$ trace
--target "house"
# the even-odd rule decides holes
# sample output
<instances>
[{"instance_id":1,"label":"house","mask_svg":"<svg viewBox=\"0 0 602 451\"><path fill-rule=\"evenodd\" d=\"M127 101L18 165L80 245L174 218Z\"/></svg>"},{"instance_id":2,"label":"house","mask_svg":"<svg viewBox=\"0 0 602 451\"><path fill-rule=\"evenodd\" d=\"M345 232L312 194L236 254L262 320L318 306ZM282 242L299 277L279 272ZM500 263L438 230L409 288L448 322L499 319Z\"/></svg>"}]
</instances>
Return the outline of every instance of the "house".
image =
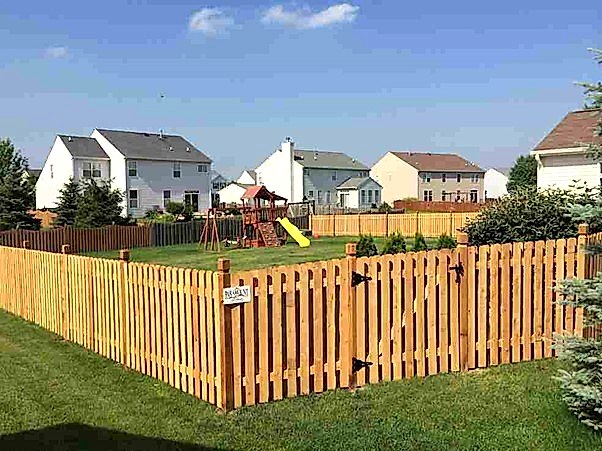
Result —
<instances>
[{"instance_id":1,"label":"house","mask_svg":"<svg viewBox=\"0 0 602 451\"><path fill-rule=\"evenodd\" d=\"M600 164L587 156L587 145L592 144L602 145L602 135L596 131L602 119L602 109L576 111L568 113L556 126L530 153L535 156L538 163L537 176L537 188L569 188L577 182L582 183L590 187L599 187L601 180L601 173Z\"/></svg>"},{"instance_id":2,"label":"house","mask_svg":"<svg viewBox=\"0 0 602 451\"><path fill-rule=\"evenodd\" d=\"M336 187L338 198L338 205L344 208L363 209L381 206L381 197L382 187L375 180L370 177L352 177Z\"/></svg>"},{"instance_id":3,"label":"house","mask_svg":"<svg viewBox=\"0 0 602 451\"><path fill-rule=\"evenodd\" d=\"M337 203L337 187L349 178L364 178L369 176L369 169L363 164L355 159L341 152L296 149L292 138L287 138L274 152L255 169L257 184L264 185L270 190L286 198L291 202L300 202L306 200L313 200L319 205L331 205Z\"/></svg>"},{"instance_id":4,"label":"house","mask_svg":"<svg viewBox=\"0 0 602 451\"><path fill-rule=\"evenodd\" d=\"M256 171L252 170L244 170L241 175L236 181L237 183L249 185L255 185L257 182L257 178Z\"/></svg>"},{"instance_id":5,"label":"house","mask_svg":"<svg viewBox=\"0 0 602 451\"><path fill-rule=\"evenodd\" d=\"M501 168L491 168L486 171L484 177L484 181L485 199L497 199L507 194L507 185L509 178L510 168Z\"/></svg>"},{"instance_id":6,"label":"house","mask_svg":"<svg viewBox=\"0 0 602 451\"><path fill-rule=\"evenodd\" d=\"M220 203L219 191L224 188L229 184L228 180L216 171L211 169L210 173L211 187L211 207L217 207Z\"/></svg>"},{"instance_id":7,"label":"house","mask_svg":"<svg viewBox=\"0 0 602 451\"><path fill-rule=\"evenodd\" d=\"M407 198L413 198L425 201L461 201L480 202L484 200L484 170L456 154L408 152L392 152L386 153L371 169L371 175L377 183L382 186L382 201L391 204L396 200Z\"/></svg>"},{"instance_id":8,"label":"house","mask_svg":"<svg viewBox=\"0 0 602 451\"><path fill-rule=\"evenodd\" d=\"M30 168L29 167L24 170L23 175L26 179L30 179L34 181L35 183L39 177L42 169L38 169Z\"/></svg>"},{"instance_id":9,"label":"house","mask_svg":"<svg viewBox=\"0 0 602 451\"><path fill-rule=\"evenodd\" d=\"M218 192L219 203L227 206L238 205L242 205L242 197L245 193L248 188L255 185L251 184L245 184L236 182L232 182Z\"/></svg>"},{"instance_id":10,"label":"house","mask_svg":"<svg viewBox=\"0 0 602 451\"><path fill-rule=\"evenodd\" d=\"M60 191L70 178L80 182L90 179L102 181L111 181L112 186L125 193L123 208L125 214L135 217L141 217L149 209L165 207L168 202L175 201L184 202L192 206L194 211L201 211L210 207L210 173L211 160L193 145L181 136L141 132L95 129L89 137L58 135L50 151L36 185L36 205L38 209L56 207Z\"/></svg>"}]
</instances>

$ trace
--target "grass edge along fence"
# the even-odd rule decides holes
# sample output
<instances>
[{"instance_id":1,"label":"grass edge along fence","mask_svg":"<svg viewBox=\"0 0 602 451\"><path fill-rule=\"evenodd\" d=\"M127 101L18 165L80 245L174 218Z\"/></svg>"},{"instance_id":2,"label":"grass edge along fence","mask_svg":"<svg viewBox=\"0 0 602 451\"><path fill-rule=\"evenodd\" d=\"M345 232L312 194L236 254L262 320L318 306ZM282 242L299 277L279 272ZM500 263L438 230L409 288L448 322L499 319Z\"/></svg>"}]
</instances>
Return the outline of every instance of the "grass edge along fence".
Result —
<instances>
[{"instance_id":1,"label":"grass edge along fence","mask_svg":"<svg viewBox=\"0 0 602 451\"><path fill-rule=\"evenodd\" d=\"M412 236L419 231L426 237L438 237L443 234L448 234L457 238L460 229L466 225L469 221L477 216L479 212L447 213L425 213L417 212L405 214L348 214L314 215L310 217L310 226L312 233L323 236L358 236L362 234L368 234L379 237L386 236L394 232L398 232L405 236Z\"/></svg>"},{"instance_id":2,"label":"grass edge along fence","mask_svg":"<svg viewBox=\"0 0 602 451\"><path fill-rule=\"evenodd\" d=\"M530 360L554 356L553 334L583 333L583 310L557 304L553 285L564 278L584 277L602 268L602 259L583 253L584 244L602 242L602 234L587 236L587 227L580 227L578 238L476 247L468 247L466 234L460 234L458 249L356 258L354 244L347 245L347 258L234 273L230 273L229 260L220 259L217 272L130 263L128 251L122 251L121 261L70 255L66 246L63 254L1 247L0 307L124 365L227 410L242 406L333 389ZM232 285L249 285L251 302L235 305L222 303L223 289Z\"/></svg>"}]
</instances>

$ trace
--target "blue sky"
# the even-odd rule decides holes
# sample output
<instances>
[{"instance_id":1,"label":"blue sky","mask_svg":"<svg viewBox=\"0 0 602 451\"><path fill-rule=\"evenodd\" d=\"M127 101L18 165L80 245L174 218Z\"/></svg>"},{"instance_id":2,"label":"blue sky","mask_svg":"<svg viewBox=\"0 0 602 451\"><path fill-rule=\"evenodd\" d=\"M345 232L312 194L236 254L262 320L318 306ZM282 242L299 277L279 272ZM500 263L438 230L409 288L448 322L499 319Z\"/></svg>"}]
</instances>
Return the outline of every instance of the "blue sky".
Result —
<instances>
[{"instance_id":1,"label":"blue sky","mask_svg":"<svg viewBox=\"0 0 602 451\"><path fill-rule=\"evenodd\" d=\"M387 150L458 152L485 167L507 165L534 146L567 111L583 106L583 94L573 81L601 79L602 69L594 63L586 48L602 46L602 9L597 1L564 2L509 0L504 2L359 0L294 2L219 1L214 3L194 1L4 1L0 6L0 136L9 136L30 159L32 166L41 166L56 133L88 135L94 127L181 133L213 158L217 168L232 177L243 167L254 167L287 136L293 136L298 147L345 151L370 165Z\"/></svg>"}]
</instances>

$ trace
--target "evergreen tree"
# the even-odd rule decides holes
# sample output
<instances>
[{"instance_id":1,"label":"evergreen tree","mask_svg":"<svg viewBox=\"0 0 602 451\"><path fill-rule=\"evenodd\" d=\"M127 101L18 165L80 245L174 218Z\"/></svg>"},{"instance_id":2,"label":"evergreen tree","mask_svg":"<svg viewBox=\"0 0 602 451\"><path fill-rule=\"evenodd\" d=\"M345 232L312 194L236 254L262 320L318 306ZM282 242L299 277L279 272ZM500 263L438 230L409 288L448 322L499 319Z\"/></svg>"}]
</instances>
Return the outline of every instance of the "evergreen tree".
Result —
<instances>
[{"instance_id":1,"label":"evergreen tree","mask_svg":"<svg viewBox=\"0 0 602 451\"><path fill-rule=\"evenodd\" d=\"M70 178L69 180L60 191L57 208L56 209L57 217L54 222L58 226L71 226L75 225L76 217L78 209L78 206L81 196L79 183Z\"/></svg>"},{"instance_id":2,"label":"evergreen tree","mask_svg":"<svg viewBox=\"0 0 602 451\"><path fill-rule=\"evenodd\" d=\"M0 230L21 229L39 229L39 221L31 216L28 212L34 207L35 193L32 185L26 177L25 172L27 165L27 161L14 146L9 139L0 139Z\"/></svg>"},{"instance_id":3,"label":"evergreen tree","mask_svg":"<svg viewBox=\"0 0 602 451\"><path fill-rule=\"evenodd\" d=\"M113 224L120 224L124 222L124 218L121 216L123 195L118 189L112 189L109 182L98 182L92 179L86 182L82 190L77 206L77 212L75 218L75 226L81 228L91 228L100 227Z\"/></svg>"},{"instance_id":4,"label":"evergreen tree","mask_svg":"<svg viewBox=\"0 0 602 451\"><path fill-rule=\"evenodd\" d=\"M563 391L563 398L569 407L583 423L597 430L602 430L602 334L598 333L598 337L587 334L583 337L572 336L561 338L557 341L557 346L560 350L560 357L569 367L559 375ZM602 272L590 279L582 280L566 280L561 284L560 291L565 296L563 303L584 309L586 325L598 329L602 324ZM589 221L602 218L602 204L575 206L572 210L574 220ZM586 94L591 106L602 107L602 81L594 84L583 84L586 88ZM590 147L590 153L593 158L602 161L602 147L593 143ZM592 246L587 250L592 254L602 254L602 246ZM602 136L602 114L595 135ZM602 62L602 51L595 51L598 62Z\"/></svg>"},{"instance_id":5,"label":"evergreen tree","mask_svg":"<svg viewBox=\"0 0 602 451\"><path fill-rule=\"evenodd\" d=\"M537 187L537 162L534 156L529 155L527 156L519 156L510 171L509 176L509 180L507 184L507 188L510 193L515 192L521 189Z\"/></svg>"}]
</instances>

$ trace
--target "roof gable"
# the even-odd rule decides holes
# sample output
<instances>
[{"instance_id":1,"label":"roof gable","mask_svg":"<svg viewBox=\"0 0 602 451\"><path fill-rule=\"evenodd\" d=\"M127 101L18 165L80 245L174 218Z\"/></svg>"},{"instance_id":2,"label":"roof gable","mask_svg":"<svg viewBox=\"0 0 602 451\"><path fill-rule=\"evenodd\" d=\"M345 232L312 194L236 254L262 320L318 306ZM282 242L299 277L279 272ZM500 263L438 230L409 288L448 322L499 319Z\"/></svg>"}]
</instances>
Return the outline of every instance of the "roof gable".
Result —
<instances>
[{"instance_id":1,"label":"roof gable","mask_svg":"<svg viewBox=\"0 0 602 451\"><path fill-rule=\"evenodd\" d=\"M132 159L141 159L175 161L201 163L210 164L212 160L181 136L141 132L121 131L115 130L95 129L104 137L120 152L127 158Z\"/></svg>"},{"instance_id":2,"label":"roof gable","mask_svg":"<svg viewBox=\"0 0 602 451\"><path fill-rule=\"evenodd\" d=\"M361 170L369 170L364 164L344 153L340 152L305 150L299 150L295 149L294 152L295 161L304 167L309 168L338 169Z\"/></svg>"},{"instance_id":3,"label":"roof gable","mask_svg":"<svg viewBox=\"0 0 602 451\"><path fill-rule=\"evenodd\" d=\"M57 136L65 146L71 155L76 158L95 158L110 159L104 151L96 139L88 137L61 135L57 135Z\"/></svg>"},{"instance_id":4,"label":"roof gable","mask_svg":"<svg viewBox=\"0 0 602 451\"><path fill-rule=\"evenodd\" d=\"M380 184L370 177L350 177L338 186L337 185L336 189L358 189L370 182L371 182L382 188Z\"/></svg>"},{"instance_id":5,"label":"roof gable","mask_svg":"<svg viewBox=\"0 0 602 451\"><path fill-rule=\"evenodd\" d=\"M391 151L393 155L410 165L419 171L444 172L485 172L480 167L473 163L456 154L423 152L401 152Z\"/></svg>"},{"instance_id":6,"label":"roof gable","mask_svg":"<svg viewBox=\"0 0 602 451\"><path fill-rule=\"evenodd\" d=\"M585 144L598 144L602 145L602 136L596 133L596 129L602 119L602 109L596 109L594 110L583 110L568 113L544 138L533 150L538 151L545 150L581 147Z\"/></svg>"}]
</instances>

